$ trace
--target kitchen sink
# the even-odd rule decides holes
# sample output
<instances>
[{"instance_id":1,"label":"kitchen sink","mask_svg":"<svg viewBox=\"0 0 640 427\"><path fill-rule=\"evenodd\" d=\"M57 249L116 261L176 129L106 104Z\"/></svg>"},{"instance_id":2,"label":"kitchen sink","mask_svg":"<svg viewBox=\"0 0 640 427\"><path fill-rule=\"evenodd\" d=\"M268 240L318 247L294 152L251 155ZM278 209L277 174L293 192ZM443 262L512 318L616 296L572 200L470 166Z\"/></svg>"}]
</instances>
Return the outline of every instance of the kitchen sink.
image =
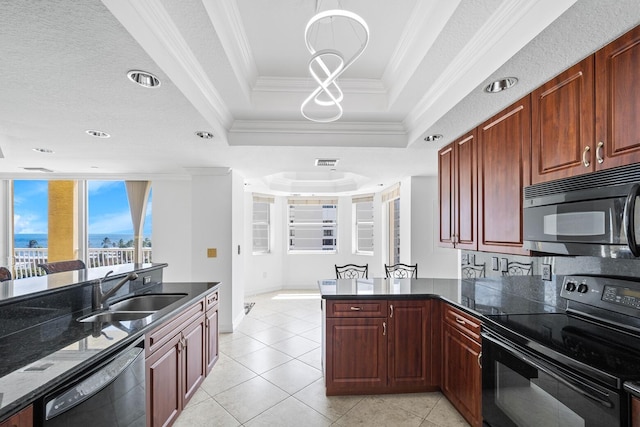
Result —
<instances>
[{"instance_id":1,"label":"kitchen sink","mask_svg":"<svg viewBox=\"0 0 640 427\"><path fill-rule=\"evenodd\" d=\"M154 312L164 308L173 303L178 301L188 294L178 293L180 294L149 294L134 296L110 305L109 310L112 311L136 312L137 311L146 312L150 311Z\"/></svg>"},{"instance_id":2,"label":"kitchen sink","mask_svg":"<svg viewBox=\"0 0 640 427\"><path fill-rule=\"evenodd\" d=\"M151 315L155 313L155 311L104 311L84 317L78 319L79 322L102 322L107 323L121 321L128 321L140 319Z\"/></svg>"}]
</instances>

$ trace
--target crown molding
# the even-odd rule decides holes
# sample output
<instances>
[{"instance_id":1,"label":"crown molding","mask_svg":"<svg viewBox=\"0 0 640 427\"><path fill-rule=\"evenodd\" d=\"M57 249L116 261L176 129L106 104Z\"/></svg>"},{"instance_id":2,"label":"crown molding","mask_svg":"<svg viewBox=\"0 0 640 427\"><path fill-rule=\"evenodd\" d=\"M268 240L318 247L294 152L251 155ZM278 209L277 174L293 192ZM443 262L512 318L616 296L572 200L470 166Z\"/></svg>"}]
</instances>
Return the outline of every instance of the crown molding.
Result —
<instances>
[{"instance_id":1,"label":"crown molding","mask_svg":"<svg viewBox=\"0 0 640 427\"><path fill-rule=\"evenodd\" d=\"M256 120L236 120L228 134L251 133L317 134L335 134L370 135L406 135L407 132L402 123L396 122L343 122L321 123L302 121L278 121Z\"/></svg>"},{"instance_id":2,"label":"crown molding","mask_svg":"<svg viewBox=\"0 0 640 427\"><path fill-rule=\"evenodd\" d=\"M250 45L246 35L236 0L217 0L213 1L202 1L211 22L219 39L241 89L246 99L250 101L251 90L258 77L258 72Z\"/></svg>"},{"instance_id":3,"label":"crown molding","mask_svg":"<svg viewBox=\"0 0 640 427\"><path fill-rule=\"evenodd\" d=\"M457 8L461 0L449 0L444 2L437 0L417 1L414 9L396 48L382 76L382 80L389 89L389 109L393 105L399 96L406 87L442 30Z\"/></svg>"},{"instance_id":4,"label":"crown molding","mask_svg":"<svg viewBox=\"0 0 640 427\"><path fill-rule=\"evenodd\" d=\"M416 106L405 119L405 126L410 129L409 144L419 139L421 135L441 117L483 82L495 71L578 0L542 0L534 2L527 0L505 0L433 83Z\"/></svg>"},{"instance_id":5,"label":"crown molding","mask_svg":"<svg viewBox=\"0 0 640 427\"><path fill-rule=\"evenodd\" d=\"M233 118L225 103L168 13L159 0L137 0L133 2L114 0L102 0L104 4L147 53L204 117L214 128L213 132L222 135L226 134L226 129L231 125Z\"/></svg>"}]
</instances>

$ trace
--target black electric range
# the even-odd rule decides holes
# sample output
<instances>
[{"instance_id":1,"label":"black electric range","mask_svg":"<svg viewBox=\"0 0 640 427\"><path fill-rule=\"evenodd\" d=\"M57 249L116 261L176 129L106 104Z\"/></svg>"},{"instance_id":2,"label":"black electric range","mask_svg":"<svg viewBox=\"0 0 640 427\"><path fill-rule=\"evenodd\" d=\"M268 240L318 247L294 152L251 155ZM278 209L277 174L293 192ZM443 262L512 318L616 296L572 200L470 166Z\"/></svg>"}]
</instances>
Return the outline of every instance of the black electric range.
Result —
<instances>
[{"instance_id":1,"label":"black electric range","mask_svg":"<svg viewBox=\"0 0 640 427\"><path fill-rule=\"evenodd\" d=\"M623 382L640 379L640 281L598 276L566 276L563 282L561 296L569 300L567 311L551 313L487 315L483 328L483 415L486 425L494 426L558 424L570 426L613 425L628 426L628 397L623 390ZM546 412L563 415L558 419L536 418L539 413L542 418ZM517 407L520 400L527 409L527 416Z\"/></svg>"}]
</instances>

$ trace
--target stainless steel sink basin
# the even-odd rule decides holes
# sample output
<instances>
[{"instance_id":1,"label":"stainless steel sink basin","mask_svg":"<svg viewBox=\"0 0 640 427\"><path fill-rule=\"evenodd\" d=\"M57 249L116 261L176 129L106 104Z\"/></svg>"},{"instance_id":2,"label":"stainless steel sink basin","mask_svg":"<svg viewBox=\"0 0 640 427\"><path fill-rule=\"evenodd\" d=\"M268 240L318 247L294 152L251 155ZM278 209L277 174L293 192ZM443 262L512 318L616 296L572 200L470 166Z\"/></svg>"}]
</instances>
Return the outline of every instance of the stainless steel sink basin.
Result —
<instances>
[{"instance_id":1,"label":"stainless steel sink basin","mask_svg":"<svg viewBox=\"0 0 640 427\"><path fill-rule=\"evenodd\" d=\"M156 311L106 311L98 313L82 318L77 319L80 322L102 322L107 323L119 321L128 321L141 319L148 316L152 315Z\"/></svg>"},{"instance_id":2,"label":"stainless steel sink basin","mask_svg":"<svg viewBox=\"0 0 640 427\"><path fill-rule=\"evenodd\" d=\"M185 297L188 294L146 294L144 295L134 296L110 305L109 310L112 311L122 311L131 312L140 311L144 312L153 311L151 312L157 311Z\"/></svg>"}]
</instances>

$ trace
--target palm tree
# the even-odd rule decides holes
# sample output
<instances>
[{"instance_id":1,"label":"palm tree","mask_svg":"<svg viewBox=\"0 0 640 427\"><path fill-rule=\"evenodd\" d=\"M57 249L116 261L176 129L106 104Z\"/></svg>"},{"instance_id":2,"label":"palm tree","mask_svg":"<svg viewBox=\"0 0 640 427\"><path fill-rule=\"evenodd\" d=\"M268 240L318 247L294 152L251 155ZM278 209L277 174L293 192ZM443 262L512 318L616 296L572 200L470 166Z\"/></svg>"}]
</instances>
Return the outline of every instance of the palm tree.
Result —
<instances>
[{"instance_id":1,"label":"palm tree","mask_svg":"<svg viewBox=\"0 0 640 427\"><path fill-rule=\"evenodd\" d=\"M103 248L107 248L111 247L111 241L109 237L105 237L102 242L102 246Z\"/></svg>"},{"instance_id":2,"label":"palm tree","mask_svg":"<svg viewBox=\"0 0 640 427\"><path fill-rule=\"evenodd\" d=\"M39 248L41 247L36 239L31 239L28 244L28 248Z\"/></svg>"}]
</instances>

